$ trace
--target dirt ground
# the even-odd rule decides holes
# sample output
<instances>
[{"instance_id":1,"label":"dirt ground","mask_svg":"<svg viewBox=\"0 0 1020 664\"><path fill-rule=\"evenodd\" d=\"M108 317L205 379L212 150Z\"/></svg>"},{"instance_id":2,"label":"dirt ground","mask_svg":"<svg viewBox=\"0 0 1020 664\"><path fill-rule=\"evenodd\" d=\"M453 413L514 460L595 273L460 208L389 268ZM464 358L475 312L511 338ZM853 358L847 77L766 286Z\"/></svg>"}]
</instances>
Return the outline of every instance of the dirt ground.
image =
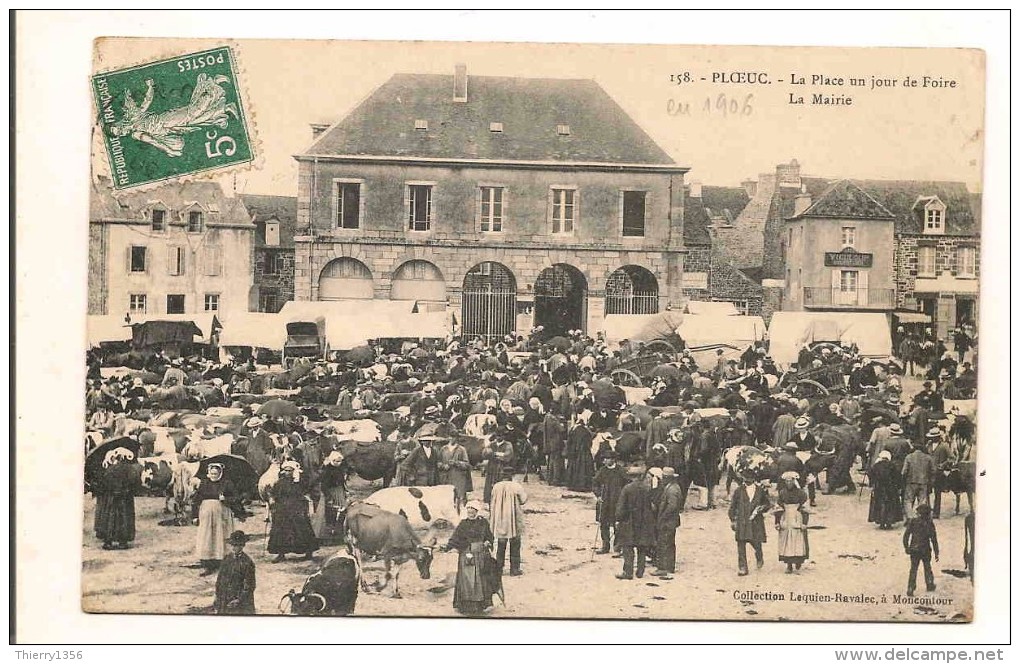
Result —
<instances>
[{"instance_id":1,"label":"dirt ground","mask_svg":"<svg viewBox=\"0 0 1020 664\"><path fill-rule=\"evenodd\" d=\"M598 531L593 519L595 499L531 480L529 484L523 552L523 577L504 577L506 605L495 604L490 617L532 617L644 619L928 621L941 622L970 620L974 586L963 573L963 515L969 507L964 496L959 517L953 514L953 494L943 496L943 518L937 522L942 562L933 563L937 591L918 594L919 604L897 602L905 595L909 560L902 548L902 528L882 532L867 522L869 488L854 494L820 495L810 518L810 559L798 574L787 575L777 556L776 532L770 528L763 569L738 578L735 546L726 513L728 498L719 486L716 510L693 511L694 495L690 498L677 536L678 571L670 581L648 576L628 581L615 579L623 562L608 555L593 555ZM83 535L82 606L86 612L171 613L206 613L214 596L215 576L201 577L194 564L195 527L162 527L162 498L136 498L137 539L128 551L104 551L92 532L94 500L86 494ZM406 566L400 579L401 599L362 592L358 599L356 616L457 616L451 605L457 554L437 551L430 580L420 579L412 563ZM277 614L281 596L304 581L338 546L320 548L313 562L290 560L274 565L266 553L263 514L237 525L253 538L246 549L257 565L256 609L259 614ZM351 485L355 495L367 495L374 487L356 478ZM364 571L370 580L380 573L380 566L369 564ZM482 486L483 479L476 475L475 486Z\"/></svg>"}]
</instances>

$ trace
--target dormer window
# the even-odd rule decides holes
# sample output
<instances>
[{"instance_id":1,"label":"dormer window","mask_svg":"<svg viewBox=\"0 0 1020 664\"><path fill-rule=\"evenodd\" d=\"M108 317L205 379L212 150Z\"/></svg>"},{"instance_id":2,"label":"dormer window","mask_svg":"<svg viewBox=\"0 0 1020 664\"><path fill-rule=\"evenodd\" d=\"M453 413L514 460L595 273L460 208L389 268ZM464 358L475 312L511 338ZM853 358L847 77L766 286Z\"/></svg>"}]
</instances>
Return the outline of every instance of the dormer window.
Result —
<instances>
[{"instance_id":1,"label":"dormer window","mask_svg":"<svg viewBox=\"0 0 1020 664\"><path fill-rule=\"evenodd\" d=\"M202 212L197 210L188 211L188 233L201 233L204 229L204 220Z\"/></svg>"},{"instance_id":2,"label":"dormer window","mask_svg":"<svg viewBox=\"0 0 1020 664\"><path fill-rule=\"evenodd\" d=\"M428 131L428 121L424 119L415 119L415 130Z\"/></svg>"},{"instance_id":3,"label":"dormer window","mask_svg":"<svg viewBox=\"0 0 1020 664\"><path fill-rule=\"evenodd\" d=\"M164 232L167 226L166 221L167 214L166 210L159 208L153 208L150 212L150 227L153 232Z\"/></svg>"},{"instance_id":4,"label":"dormer window","mask_svg":"<svg viewBox=\"0 0 1020 664\"><path fill-rule=\"evenodd\" d=\"M489 126L489 131L495 133L503 133L503 122L491 122Z\"/></svg>"},{"instance_id":5,"label":"dormer window","mask_svg":"<svg viewBox=\"0 0 1020 664\"><path fill-rule=\"evenodd\" d=\"M265 224L265 242L266 246L280 246L280 222L275 219L271 220L267 220Z\"/></svg>"},{"instance_id":6,"label":"dormer window","mask_svg":"<svg viewBox=\"0 0 1020 664\"><path fill-rule=\"evenodd\" d=\"M558 124L557 127L557 134L561 136L567 136L571 134L570 126L566 124Z\"/></svg>"},{"instance_id":7,"label":"dormer window","mask_svg":"<svg viewBox=\"0 0 1020 664\"><path fill-rule=\"evenodd\" d=\"M933 197L924 207L923 212L924 225L923 230L924 234L943 234L945 231L945 220L946 206L937 197Z\"/></svg>"}]
</instances>

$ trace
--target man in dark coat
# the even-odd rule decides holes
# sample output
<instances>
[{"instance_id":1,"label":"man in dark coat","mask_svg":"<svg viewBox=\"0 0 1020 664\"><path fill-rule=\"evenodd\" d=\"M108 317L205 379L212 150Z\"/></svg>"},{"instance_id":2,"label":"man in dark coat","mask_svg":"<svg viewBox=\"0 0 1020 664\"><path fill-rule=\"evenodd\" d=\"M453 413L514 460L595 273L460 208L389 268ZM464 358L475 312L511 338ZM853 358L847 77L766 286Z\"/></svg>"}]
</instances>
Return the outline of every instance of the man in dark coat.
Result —
<instances>
[{"instance_id":1,"label":"man in dark coat","mask_svg":"<svg viewBox=\"0 0 1020 664\"><path fill-rule=\"evenodd\" d=\"M656 534L656 517L650 498L652 488L650 477L638 476L621 490L616 509L616 529L618 540L623 552L623 570L616 578L627 580L635 577L635 555L637 560L636 577L643 578L648 552L655 546Z\"/></svg>"},{"instance_id":2,"label":"man in dark coat","mask_svg":"<svg viewBox=\"0 0 1020 664\"><path fill-rule=\"evenodd\" d=\"M435 486L438 482L438 450L433 446L438 437L432 436L423 436L418 439L418 444L410 453L404 461L404 475L410 486Z\"/></svg>"},{"instance_id":3,"label":"man in dark coat","mask_svg":"<svg viewBox=\"0 0 1020 664\"><path fill-rule=\"evenodd\" d=\"M485 452L488 461L485 472L485 483L483 492L484 502L488 504L491 500L493 486L502 479L503 468L513 468L516 461L516 452L513 444L507 440L503 439L499 433L493 435L491 448Z\"/></svg>"},{"instance_id":4,"label":"man in dark coat","mask_svg":"<svg viewBox=\"0 0 1020 664\"><path fill-rule=\"evenodd\" d=\"M923 564L927 592L933 592L936 588L931 567L931 560L933 553L936 563L939 559L939 547L936 528L931 518L930 508L926 503L918 506L916 517L908 521L904 532L903 541L905 552L909 555L911 564L908 576L907 596L913 596L916 588L916 580L918 567Z\"/></svg>"},{"instance_id":5,"label":"man in dark coat","mask_svg":"<svg viewBox=\"0 0 1020 664\"><path fill-rule=\"evenodd\" d=\"M615 451L609 451L603 455L603 467L598 470L593 479L593 491L597 497L596 520L599 525L602 544L599 554L608 554L611 548L610 528L615 524L617 506L620 493L627 483L626 471L617 464L617 455Z\"/></svg>"},{"instance_id":6,"label":"man in dark coat","mask_svg":"<svg viewBox=\"0 0 1020 664\"><path fill-rule=\"evenodd\" d=\"M803 482L804 476L804 464L796 454L798 450L796 442L791 441L783 445L783 450L776 461L776 476L781 477L784 473L792 471L797 472Z\"/></svg>"},{"instance_id":7,"label":"man in dark coat","mask_svg":"<svg viewBox=\"0 0 1020 664\"><path fill-rule=\"evenodd\" d=\"M248 538L244 532L238 530L233 532L227 540L231 552L226 553L219 568L216 584L216 592L214 606L215 613L221 615L255 615L254 592L256 585L255 565L252 560L243 550Z\"/></svg>"},{"instance_id":8,"label":"man in dark coat","mask_svg":"<svg viewBox=\"0 0 1020 664\"><path fill-rule=\"evenodd\" d=\"M764 564L762 545L767 541L763 515L771 508L771 502L767 489L747 478L742 485L735 490L732 496L729 511L729 516L737 545L738 559L738 575L745 576L749 573L746 548L749 543L754 549L757 567L760 570Z\"/></svg>"},{"instance_id":9,"label":"man in dark coat","mask_svg":"<svg viewBox=\"0 0 1020 664\"><path fill-rule=\"evenodd\" d=\"M586 422L586 417L579 420L577 425L571 429L568 435L566 447L566 457L568 466L566 471L567 485L571 490L586 492L591 490L591 483L594 472L594 464L591 449L593 434Z\"/></svg>"},{"instance_id":10,"label":"man in dark coat","mask_svg":"<svg viewBox=\"0 0 1020 664\"><path fill-rule=\"evenodd\" d=\"M666 578L675 572L676 562L676 531L680 524L680 515L683 509L682 498L682 493L679 486L676 482L677 477L674 468L667 467L662 469L662 490L657 502L656 527L656 569L655 576Z\"/></svg>"}]
</instances>

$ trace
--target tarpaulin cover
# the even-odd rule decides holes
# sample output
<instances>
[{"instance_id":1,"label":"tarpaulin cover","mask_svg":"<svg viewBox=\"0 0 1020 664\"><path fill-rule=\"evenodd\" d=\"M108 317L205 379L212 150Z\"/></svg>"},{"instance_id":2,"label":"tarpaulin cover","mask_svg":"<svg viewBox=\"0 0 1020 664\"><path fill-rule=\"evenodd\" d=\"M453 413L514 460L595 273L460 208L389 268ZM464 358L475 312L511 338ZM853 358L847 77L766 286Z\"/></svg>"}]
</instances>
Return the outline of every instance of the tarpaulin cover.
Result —
<instances>
[{"instance_id":1,"label":"tarpaulin cover","mask_svg":"<svg viewBox=\"0 0 1020 664\"><path fill-rule=\"evenodd\" d=\"M137 348L142 348L165 343L192 343L195 336L202 337L202 332L193 321L149 321L132 325L133 333L132 345Z\"/></svg>"},{"instance_id":2,"label":"tarpaulin cover","mask_svg":"<svg viewBox=\"0 0 1020 664\"><path fill-rule=\"evenodd\" d=\"M655 314L615 314L605 316L603 326L607 343L611 344L618 343L624 339L647 342L658 339L665 339L675 332L684 315L678 312L666 311Z\"/></svg>"},{"instance_id":3,"label":"tarpaulin cover","mask_svg":"<svg viewBox=\"0 0 1020 664\"><path fill-rule=\"evenodd\" d=\"M733 359L737 360L747 347L764 338L766 331L765 321L759 316L724 315L712 314L700 315L686 314L683 318L677 332L684 341L700 369L705 371L714 369L718 356L717 350L722 350L725 360Z\"/></svg>"},{"instance_id":4,"label":"tarpaulin cover","mask_svg":"<svg viewBox=\"0 0 1020 664\"><path fill-rule=\"evenodd\" d=\"M326 337L331 350L347 350L366 344L373 339L396 338L445 338L449 336L449 317L445 312L413 313L415 301L365 300L336 300L332 301L291 301L286 303L279 314L284 322L311 321L323 316L326 321Z\"/></svg>"},{"instance_id":5,"label":"tarpaulin cover","mask_svg":"<svg viewBox=\"0 0 1020 664\"><path fill-rule=\"evenodd\" d=\"M693 315L732 316L736 316L740 315L734 303L729 302L688 301L686 305L686 312Z\"/></svg>"},{"instance_id":6,"label":"tarpaulin cover","mask_svg":"<svg viewBox=\"0 0 1020 664\"><path fill-rule=\"evenodd\" d=\"M231 314L224 320L219 342L220 346L242 346L275 350L281 350L287 337L284 320L280 315L269 313L246 313Z\"/></svg>"},{"instance_id":7,"label":"tarpaulin cover","mask_svg":"<svg viewBox=\"0 0 1020 664\"><path fill-rule=\"evenodd\" d=\"M826 341L839 343L856 344L861 355L867 357L886 357L892 354L892 346L889 323L885 315L880 313L804 312L775 312L771 320L769 330L769 352L776 362L785 365L796 361L800 350L804 344Z\"/></svg>"},{"instance_id":8,"label":"tarpaulin cover","mask_svg":"<svg viewBox=\"0 0 1020 664\"><path fill-rule=\"evenodd\" d=\"M89 315L87 319L87 337L90 348L108 342L124 342L132 340L132 329L122 315Z\"/></svg>"},{"instance_id":9,"label":"tarpaulin cover","mask_svg":"<svg viewBox=\"0 0 1020 664\"><path fill-rule=\"evenodd\" d=\"M183 322L191 322L198 327L201 339L197 340L202 343L211 343L214 334L223 328L216 314L210 313L200 313L196 314L162 314L149 316L132 314L130 318L130 325L156 321Z\"/></svg>"}]
</instances>

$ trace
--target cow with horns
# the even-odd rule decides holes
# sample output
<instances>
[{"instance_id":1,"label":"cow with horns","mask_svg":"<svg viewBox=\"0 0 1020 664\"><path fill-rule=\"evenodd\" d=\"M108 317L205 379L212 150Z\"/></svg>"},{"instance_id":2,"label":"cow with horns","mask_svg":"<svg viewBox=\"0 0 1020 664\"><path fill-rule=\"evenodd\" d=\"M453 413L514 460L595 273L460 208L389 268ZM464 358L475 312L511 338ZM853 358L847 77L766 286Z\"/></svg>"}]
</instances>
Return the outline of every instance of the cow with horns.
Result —
<instances>
[{"instance_id":1,"label":"cow with horns","mask_svg":"<svg viewBox=\"0 0 1020 664\"><path fill-rule=\"evenodd\" d=\"M429 579L435 544L435 538L427 544L423 544L407 519L403 516L386 511L379 507L366 502L356 502L347 507L345 523L345 536L352 553L360 563L365 555L382 557L385 567L385 578L381 584L375 584L375 592L381 592L393 581L391 596L399 599L399 575L404 564L413 559L422 579ZM363 578L361 583L363 590L370 590Z\"/></svg>"},{"instance_id":2,"label":"cow with horns","mask_svg":"<svg viewBox=\"0 0 1020 664\"><path fill-rule=\"evenodd\" d=\"M349 552L341 551L329 558L319 570L306 579L300 592L291 589L281 600L279 607L282 613L304 616L347 616L354 612L359 592L361 577L360 565L355 557ZM289 604L289 611L284 607Z\"/></svg>"}]
</instances>

